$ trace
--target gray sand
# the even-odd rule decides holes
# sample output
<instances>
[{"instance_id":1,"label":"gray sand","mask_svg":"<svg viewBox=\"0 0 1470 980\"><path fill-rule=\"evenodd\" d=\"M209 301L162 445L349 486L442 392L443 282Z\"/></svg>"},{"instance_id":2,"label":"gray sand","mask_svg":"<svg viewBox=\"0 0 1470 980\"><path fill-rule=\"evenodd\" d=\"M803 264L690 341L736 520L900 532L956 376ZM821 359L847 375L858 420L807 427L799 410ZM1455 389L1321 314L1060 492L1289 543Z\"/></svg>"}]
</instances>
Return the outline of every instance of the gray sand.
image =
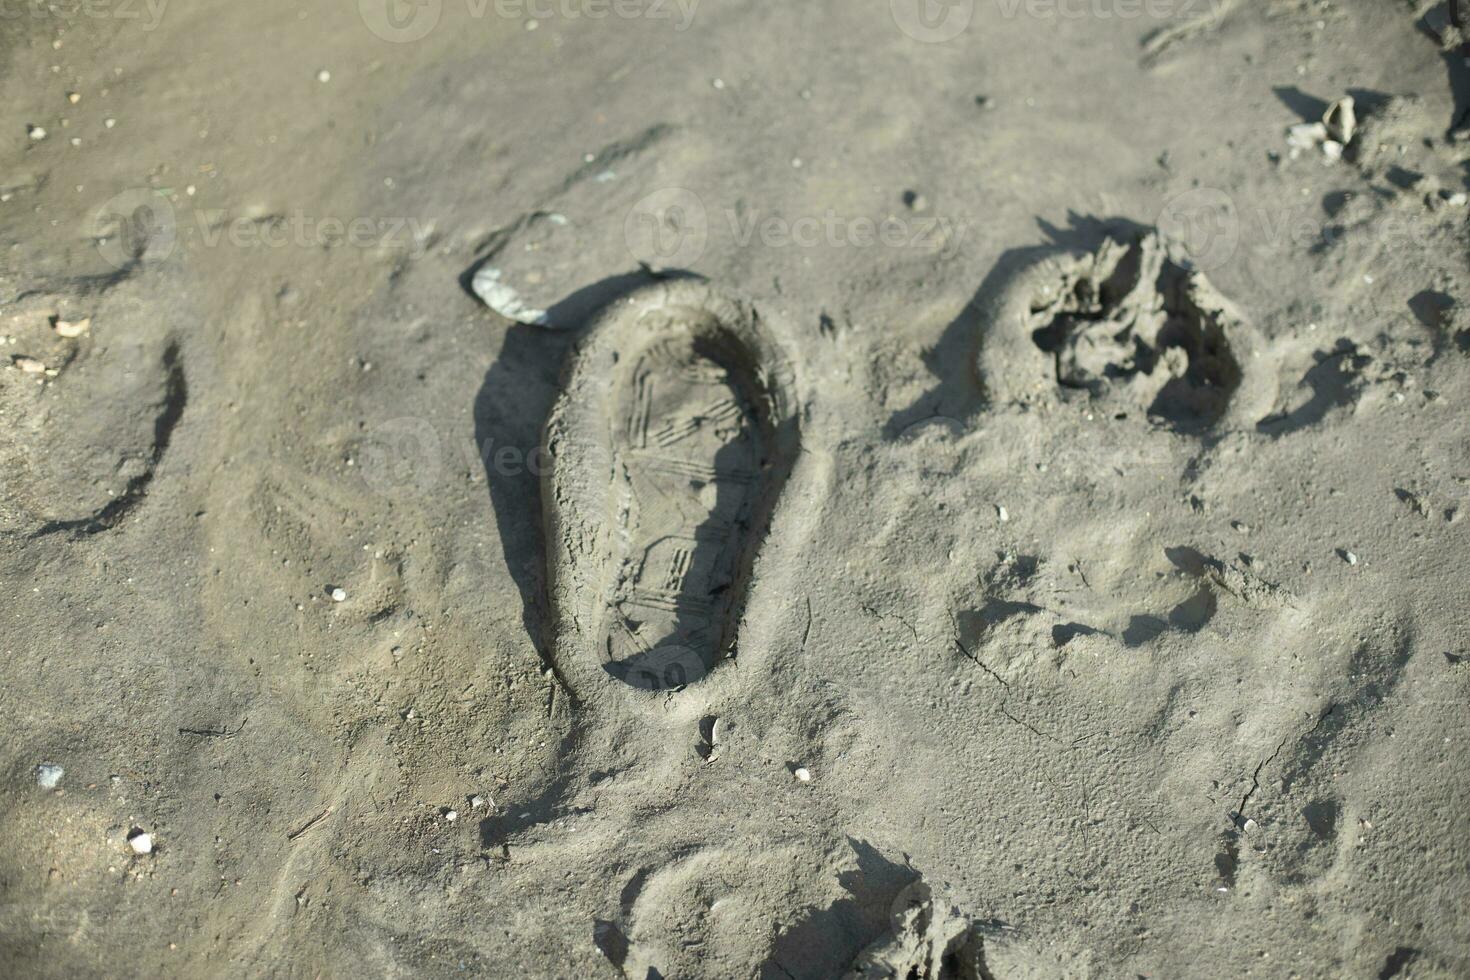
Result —
<instances>
[{"instance_id":1,"label":"gray sand","mask_svg":"<svg viewBox=\"0 0 1470 980\"><path fill-rule=\"evenodd\" d=\"M155 3L0 7L0 654L0 973L7 976L984 977L1456 977L1470 972L1470 643L1467 639L1470 352L1467 227L1470 77L1438 6L1390 0L1112 3L709 0L698 2ZM1352 94L1358 126L1340 157L1286 135Z\"/></svg>"}]
</instances>

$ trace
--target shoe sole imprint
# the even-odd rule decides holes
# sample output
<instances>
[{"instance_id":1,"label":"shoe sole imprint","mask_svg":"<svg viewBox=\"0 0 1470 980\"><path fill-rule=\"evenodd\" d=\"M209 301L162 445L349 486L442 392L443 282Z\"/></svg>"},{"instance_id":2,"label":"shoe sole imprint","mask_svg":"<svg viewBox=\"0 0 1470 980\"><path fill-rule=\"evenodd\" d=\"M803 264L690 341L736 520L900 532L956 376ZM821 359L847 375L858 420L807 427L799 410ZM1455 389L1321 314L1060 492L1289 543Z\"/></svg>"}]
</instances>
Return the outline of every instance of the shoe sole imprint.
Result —
<instances>
[{"instance_id":1,"label":"shoe sole imprint","mask_svg":"<svg viewBox=\"0 0 1470 980\"><path fill-rule=\"evenodd\" d=\"M594 698L620 688L636 703L668 705L668 695L718 685L719 666L733 651L755 560L776 501L795 459L798 443L790 366L752 309L694 280L649 286L617 301L595 319L574 354L563 392L549 420L545 442L552 459L543 487L556 663L575 696Z\"/></svg>"}]
</instances>

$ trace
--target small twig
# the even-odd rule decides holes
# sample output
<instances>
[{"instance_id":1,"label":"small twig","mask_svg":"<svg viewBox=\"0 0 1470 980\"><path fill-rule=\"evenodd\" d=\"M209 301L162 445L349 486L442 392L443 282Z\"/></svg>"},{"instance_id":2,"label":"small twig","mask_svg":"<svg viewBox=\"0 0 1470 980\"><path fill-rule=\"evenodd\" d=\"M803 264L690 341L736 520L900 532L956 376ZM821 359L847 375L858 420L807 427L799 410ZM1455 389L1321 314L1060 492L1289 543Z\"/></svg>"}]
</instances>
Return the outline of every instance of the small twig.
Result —
<instances>
[{"instance_id":1,"label":"small twig","mask_svg":"<svg viewBox=\"0 0 1470 980\"><path fill-rule=\"evenodd\" d=\"M294 841L306 833L327 818L333 812L334 806L329 806L320 814L310 820L304 825L297 830L287 835L288 841Z\"/></svg>"},{"instance_id":2,"label":"small twig","mask_svg":"<svg viewBox=\"0 0 1470 980\"><path fill-rule=\"evenodd\" d=\"M178 734L201 737L232 739L242 731L248 722L248 718L242 720L241 724L233 732L225 727L218 730L206 729L178 728Z\"/></svg>"}]
</instances>

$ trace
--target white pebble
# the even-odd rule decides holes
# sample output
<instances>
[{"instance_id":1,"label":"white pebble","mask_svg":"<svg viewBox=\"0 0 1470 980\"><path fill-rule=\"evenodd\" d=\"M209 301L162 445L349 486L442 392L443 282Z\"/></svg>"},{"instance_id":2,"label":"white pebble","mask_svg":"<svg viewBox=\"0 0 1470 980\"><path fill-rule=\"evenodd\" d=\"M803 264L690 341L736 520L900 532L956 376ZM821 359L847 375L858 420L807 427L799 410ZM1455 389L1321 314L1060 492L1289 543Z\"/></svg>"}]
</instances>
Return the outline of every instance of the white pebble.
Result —
<instances>
[{"instance_id":1,"label":"white pebble","mask_svg":"<svg viewBox=\"0 0 1470 980\"><path fill-rule=\"evenodd\" d=\"M47 132L43 126L28 126L28 136L33 141L39 141L46 138Z\"/></svg>"},{"instance_id":2,"label":"white pebble","mask_svg":"<svg viewBox=\"0 0 1470 980\"><path fill-rule=\"evenodd\" d=\"M114 128L116 124L116 120L113 118L108 118L104 120L104 124L105 128L110 129Z\"/></svg>"},{"instance_id":3,"label":"white pebble","mask_svg":"<svg viewBox=\"0 0 1470 980\"><path fill-rule=\"evenodd\" d=\"M53 325L56 333L65 338L75 338L88 332L92 323L89 317L76 321L56 320Z\"/></svg>"},{"instance_id":4,"label":"white pebble","mask_svg":"<svg viewBox=\"0 0 1470 980\"><path fill-rule=\"evenodd\" d=\"M333 587L329 594L331 599L335 602L344 602L347 598L347 593L342 587Z\"/></svg>"},{"instance_id":5,"label":"white pebble","mask_svg":"<svg viewBox=\"0 0 1470 980\"><path fill-rule=\"evenodd\" d=\"M316 76L319 82L324 84L330 81L331 75L329 71L325 69L321 69Z\"/></svg>"},{"instance_id":6,"label":"white pebble","mask_svg":"<svg viewBox=\"0 0 1470 980\"><path fill-rule=\"evenodd\" d=\"M445 820L449 822L455 822L458 818L458 813L454 810L449 810L444 815Z\"/></svg>"},{"instance_id":7,"label":"white pebble","mask_svg":"<svg viewBox=\"0 0 1470 980\"><path fill-rule=\"evenodd\" d=\"M1007 508L1003 506L997 505L996 509L998 518L1001 523L1005 523L1009 521L1009 514Z\"/></svg>"},{"instance_id":8,"label":"white pebble","mask_svg":"<svg viewBox=\"0 0 1470 980\"><path fill-rule=\"evenodd\" d=\"M128 841L130 847L136 854L143 855L151 853L153 849L153 841L150 833L138 830L129 836Z\"/></svg>"},{"instance_id":9,"label":"white pebble","mask_svg":"<svg viewBox=\"0 0 1470 980\"><path fill-rule=\"evenodd\" d=\"M471 797L470 802L472 809L478 809L485 806L485 799L479 795L475 795Z\"/></svg>"},{"instance_id":10,"label":"white pebble","mask_svg":"<svg viewBox=\"0 0 1470 980\"><path fill-rule=\"evenodd\" d=\"M1350 551L1344 551L1342 554L1343 560L1348 564L1354 566L1359 563L1359 559L1357 555Z\"/></svg>"},{"instance_id":11,"label":"white pebble","mask_svg":"<svg viewBox=\"0 0 1470 980\"><path fill-rule=\"evenodd\" d=\"M58 765L48 764L39 764L36 769L37 784L41 789L52 790L56 788L64 774L64 768Z\"/></svg>"},{"instance_id":12,"label":"white pebble","mask_svg":"<svg viewBox=\"0 0 1470 980\"><path fill-rule=\"evenodd\" d=\"M794 770L793 775L799 781L805 783L810 782L812 778L811 772L806 767L801 767Z\"/></svg>"},{"instance_id":13,"label":"white pebble","mask_svg":"<svg viewBox=\"0 0 1470 980\"><path fill-rule=\"evenodd\" d=\"M31 374L38 374L42 373L46 370L44 363L36 359L24 356L19 356L13 359L14 365L22 371Z\"/></svg>"}]
</instances>

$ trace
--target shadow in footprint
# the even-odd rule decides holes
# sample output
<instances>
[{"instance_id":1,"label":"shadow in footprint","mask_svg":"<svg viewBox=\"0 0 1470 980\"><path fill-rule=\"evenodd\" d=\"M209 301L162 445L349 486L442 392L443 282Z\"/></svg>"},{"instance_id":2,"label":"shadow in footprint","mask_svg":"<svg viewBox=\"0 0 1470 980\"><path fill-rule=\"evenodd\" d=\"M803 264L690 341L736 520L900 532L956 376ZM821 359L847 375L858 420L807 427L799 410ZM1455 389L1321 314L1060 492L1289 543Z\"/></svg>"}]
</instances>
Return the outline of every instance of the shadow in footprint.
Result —
<instances>
[{"instance_id":1,"label":"shadow in footprint","mask_svg":"<svg viewBox=\"0 0 1470 980\"><path fill-rule=\"evenodd\" d=\"M489 369L474 403L475 438L507 568L521 595L523 626L540 648L542 640L544 546L542 536L540 473L545 462L540 453L543 427L556 397L561 365L571 345L571 337L524 325L513 325L506 331L499 355Z\"/></svg>"},{"instance_id":2,"label":"shadow in footprint","mask_svg":"<svg viewBox=\"0 0 1470 980\"><path fill-rule=\"evenodd\" d=\"M1122 634L1125 645L1131 648L1137 647L1153 641L1169 630L1169 624L1158 617L1146 615L1135 615L1130 620L1129 624Z\"/></svg>"},{"instance_id":3,"label":"shadow in footprint","mask_svg":"<svg viewBox=\"0 0 1470 980\"><path fill-rule=\"evenodd\" d=\"M541 452L544 428L560 389L562 367L577 331L553 331L514 323L506 332L500 352L487 373L474 403L475 438L508 569L521 595L523 625L540 649L544 640L544 549L540 477L545 460ZM552 307L558 322L582 322L599 308L654 279L646 273L620 275L585 288ZM460 285L469 295L476 264L460 276Z\"/></svg>"},{"instance_id":4,"label":"shadow in footprint","mask_svg":"<svg viewBox=\"0 0 1470 980\"><path fill-rule=\"evenodd\" d=\"M1441 31L1458 15L1458 25L1463 30L1470 29L1470 21L1459 8L1449 2L1429 9L1418 22L1418 28L1440 47L1440 56L1446 67L1447 79L1453 102L1453 109L1447 132L1452 133L1470 126L1470 41L1461 44L1458 50L1448 49L1444 45Z\"/></svg>"},{"instance_id":5,"label":"shadow in footprint","mask_svg":"<svg viewBox=\"0 0 1470 980\"><path fill-rule=\"evenodd\" d=\"M1359 372L1369 364L1372 358L1359 353L1358 347L1349 340L1341 339L1332 351L1314 353L1316 364L1306 373L1300 385L1312 391L1312 397L1298 408L1262 419L1256 429L1263 434L1278 437L1312 427L1323 421L1333 409L1349 405L1357 401L1360 385Z\"/></svg>"},{"instance_id":6,"label":"shadow in footprint","mask_svg":"<svg viewBox=\"0 0 1470 980\"><path fill-rule=\"evenodd\" d=\"M1059 649L1065 646L1078 637L1086 636L1103 635L1100 630L1078 623L1069 623L1054 626L1052 630L1052 639L1055 647Z\"/></svg>"},{"instance_id":7,"label":"shadow in footprint","mask_svg":"<svg viewBox=\"0 0 1470 980\"><path fill-rule=\"evenodd\" d=\"M1208 589L1204 589L1175 606L1169 614L1169 623L1174 629L1191 633L1198 632L1212 620L1217 610L1218 601L1214 593Z\"/></svg>"},{"instance_id":8,"label":"shadow in footprint","mask_svg":"<svg viewBox=\"0 0 1470 980\"><path fill-rule=\"evenodd\" d=\"M1445 327L1447 318L1456 305L1454 299L1449 294L1435 290L1422 290L1409 299L1408 306L1419 322L1424 326L1437 334Z\"/></svg>"},{"instance_id":9,"label":"shadow in footprint","mask_svg":"<svg viewBox=\"0 0 1470 980\"><path fill-rule=\"evenodd\" d=\"M1132 240L1148 229L1124 217L1100 218L1068 212L1068 225L1060 228L1040 218L1036 220L1047 240L1045 244L1011 249L1002 254L967 305L945 329L937 343L923 354L923 362L938 382L908 406L895 412L885 424L884 437L892 440L916 424L938 416L965 419L979 409L987 396L982 379L976 377L976 357L982 340L980 311L983 299L1003 289L1017 275L1040 260L1062 251L1093 252L1107 239Z\"/></svg>"},{"instance_id":10,"label":"shadow in footprint","mask_svg":"<svg viewBox=\"0 0 1470 980\"><path fill-rule=\"evenodd\" d=\"M848 842L857 855L858 869L838 875L839 884L848 894L825 909L814 912L776 938L771 958L763 965L760 974L761 980L784 980L833 976L835 964L850 963L868 946L893 928L893 907L905 889L919 881L921 876L914 868L887 860L871 844L848 837Z\"/></svg>"}]
</instances>

